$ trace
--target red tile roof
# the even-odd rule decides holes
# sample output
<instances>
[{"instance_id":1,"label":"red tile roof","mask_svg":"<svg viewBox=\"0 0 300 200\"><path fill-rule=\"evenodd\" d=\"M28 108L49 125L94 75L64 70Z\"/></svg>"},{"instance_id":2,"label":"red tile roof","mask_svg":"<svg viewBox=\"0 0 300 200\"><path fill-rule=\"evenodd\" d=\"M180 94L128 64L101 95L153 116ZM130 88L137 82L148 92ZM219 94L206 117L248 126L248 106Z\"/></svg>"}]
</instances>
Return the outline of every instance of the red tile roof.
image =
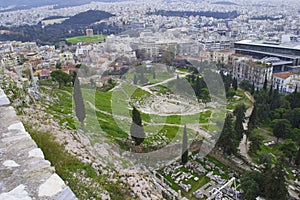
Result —
<instances>
[{"instance_id":1,"label":"red tile roof","mask_svg":"<svg viewBox=\"0 0 300 200\"><path fill-rule=\"evenodd\" d=\"M292 77L292 73L290 72L282 72L278 73L275 73L274 76L282 79L286 79L290 77L291 75Z\"/></svg>"}]
</instances>

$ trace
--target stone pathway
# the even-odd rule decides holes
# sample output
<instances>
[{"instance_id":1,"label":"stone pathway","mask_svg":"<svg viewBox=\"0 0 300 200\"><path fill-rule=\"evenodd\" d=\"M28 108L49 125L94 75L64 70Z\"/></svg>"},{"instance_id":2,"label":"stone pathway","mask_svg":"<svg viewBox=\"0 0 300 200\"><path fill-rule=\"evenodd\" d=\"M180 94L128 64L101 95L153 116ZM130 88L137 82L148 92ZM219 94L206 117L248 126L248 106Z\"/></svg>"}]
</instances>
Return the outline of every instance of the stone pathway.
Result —
<instances>
[{"instance_id":1,"label":"stone pathway","mask_svg":"<svg viewBox=\"0 0 300 200\"><path fill-rule=\"evenodd\" d=\"M248 163L252 163L252 160L248 153L249 149L250 143L247 139L247 138L246 134L243 134L243 137L240 143L239 148L240 154L246 159ZM248 126L249 118L253 110L254 106L251 106L251 107L247 109L245 115L246 119L243 125L245 131L248 130ZM255 100L253 98L248 92L245 92L245 94L249 100L250 100L253 104Z\"/></svg>"}]
</instances>

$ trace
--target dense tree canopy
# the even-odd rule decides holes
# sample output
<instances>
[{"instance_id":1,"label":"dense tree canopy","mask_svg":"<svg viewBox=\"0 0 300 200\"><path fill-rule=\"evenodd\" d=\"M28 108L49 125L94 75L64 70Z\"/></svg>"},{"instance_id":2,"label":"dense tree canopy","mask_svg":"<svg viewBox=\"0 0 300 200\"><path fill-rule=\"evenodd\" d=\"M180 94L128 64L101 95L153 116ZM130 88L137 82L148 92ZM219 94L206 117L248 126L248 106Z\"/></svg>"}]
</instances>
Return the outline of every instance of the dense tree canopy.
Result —
<instances>
[{"instance_id":1,"label":"dense tree canopy","mask_svg":"<svg viewBox=\"0 0 300 200\"><path fill-rule=\"evenodd\" d=\"M285 139L288 135L289 134L291 129L291 125L289 121L285 119L276 119L272 121L273 130L273 134L276 138L277 136L277 140L278 142L279 138L281 138Z\"/></svg>"},{"instance_id":2,"label":"dense tree canopy","mask_svg":"<svg viewBox=\"0 0 300 200\"><path fill-rule=\"evenodd\" d=\"M229 154L233 154L237 152L237 147L239 143L239 139L237 137L236 132L234 128L233 122L233 118L232 114L227 114L224 124L223 129L218 140L216 144L216 146L222 149L224 153Z\"/></svg>"},{"instance_id":3,"label":"dense tree canopy","mask_svg":"<svg viewBox=\"0 0 300 200\"><path fill-rule=\"evenodd\" d=\"M51 77L56 81L58 82L59 86L59 88L61 88L66 85L72 81L72 77L68 74L60 70L55 70L57 71L52 71L51 73Z\"/></svg>"},{"instance_id":4,"label":"dense tree canopy","mask_svg":"<svg viewBox=\"0 0 300 200\"><path fill-rule=\"evenodd\" d=\"M241 180L241 187L244 191L243 196L248 200L255 200L259 196L263 197L268 200L280 199L281 200L288 200L288 193L286 181L286 176L284 168L280 160L273 168L269 165L265 165L264 169L260 172L261 171L249 171L242 175Z\"/></svg>"}]
</instances>

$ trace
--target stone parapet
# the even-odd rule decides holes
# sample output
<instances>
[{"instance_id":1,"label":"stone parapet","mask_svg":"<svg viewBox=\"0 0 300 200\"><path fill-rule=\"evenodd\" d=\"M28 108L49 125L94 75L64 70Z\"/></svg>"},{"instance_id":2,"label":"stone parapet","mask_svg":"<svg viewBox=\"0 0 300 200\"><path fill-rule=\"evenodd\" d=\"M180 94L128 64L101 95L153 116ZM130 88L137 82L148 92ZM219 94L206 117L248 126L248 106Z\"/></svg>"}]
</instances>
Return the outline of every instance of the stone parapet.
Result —
<instances>
[{"instance_id":1,"label":"stone parapet","mask_svg":"<svg viewBox=\"0 0 300 200\"><path fill-rule=\"evenodd\" d=\"M55 172L54 168L49 161L45 160L42 150L38 147L24 127L22 123L17 116L14 108L10 106L10 102L4 93L2 89L0 89L0 200L56 200L75 200L77 199L73 192Z\"/></svg>"}]
</instances>

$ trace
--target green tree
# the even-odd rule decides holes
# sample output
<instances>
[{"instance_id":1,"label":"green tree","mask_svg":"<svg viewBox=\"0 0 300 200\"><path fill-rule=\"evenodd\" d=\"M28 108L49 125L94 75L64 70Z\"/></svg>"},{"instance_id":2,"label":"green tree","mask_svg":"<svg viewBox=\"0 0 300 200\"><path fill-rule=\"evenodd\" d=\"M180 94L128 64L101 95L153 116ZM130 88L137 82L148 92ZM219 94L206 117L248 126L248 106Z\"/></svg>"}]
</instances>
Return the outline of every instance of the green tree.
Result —
<instances>
[{"instance_id":1,"label":"green tree","mask_svg":"<svg viewBox=\"0 0 300 200\"><path fill-rule=\"evenodd\" d=\"M138 80L136 74L134 74L133 84L137 84Z\"/></svg>"},{"instance_id":2,"label":"green tree","mask_svg":"<svg viewBox=\"0 0 300 200\"><path fill-rule=\"evenodd\" d=\"M242 89L247 91L251 91L252 84L250 84L252 83L247 80L244 80L239 83L241 84L239 84Z\"/></svg>"},{"instance_id":3,"label":"green tree","mask_svg":"<svg viewBox=\"0 0 300 200\"><path fill-rule=\"evenodd\" d=\"M286 139L284 143L280 149L289 160L289 162L293 162L291 161L296 157L297 151L297 147L295 143L290 139Z\"/></svg>"},{"instance_id":4,"label":"green tree","mask_svg":"<svg viewBox=\"0 0 300 200\"><path fill-rule=\"evenodd\" d=\"M199 98L200 97L201 89L201 82L199 77L197 76L194 87L195 95Z\"/></svg>"},{"instance_id":5,"label":"green tree","mask_svg":"<svg viewBox=\"0 0 300 200\"><path fill-rule=\"evenodd\" d=\"M288 95L286 98L290 103L290 105L292 109L295 108L300 108L300 93L298 92L293 92L293 93Z\"/></svg>"},{"instance_id":6,"label":"green tree","mask_svg":"<svg viewBox=\"0 0 300 200\"><path fill-rule=\"evenodd\" d=\"M272 156L268 153L264 153L260 154L258 159L258 163L264 165L265 168L270 168L272 164Z\"/></svg>"},{"instance_id":7,"label":"green tree","mask_svg":"<svg viewBox=\"0 0 300 200\"><path fill-rule=\"evenodd\" d=\"M234 127L238 137L240 140L243 136L244 132L244 128L243 124L245 121L245 116L246 108L245 104L238 104L235 109L234 112L233 112L236 118L235 125Z\"/></svg>"},{"instance_id":8,"label":"green tree","mask_svg":"<svg viewBox=\"0 0 300 200\"><path fill-rule=\"evenodd\" d=\"M300 149L298 146L298 151L295 161L295 163L298 167L300 164Z\"/></svg>"},{"instance_id":9,"label":"green tree","mask_svg":"<svg viewBox=\"0 0 300 200\"><path fill-rule=\"evenodd\" d=\"M250 92L251 94L252 95L253 95L255 91L255 86L253 81Z\"/></svg>"},{"instance_id":10,"label":"green tree","mask_svg":"<svg viewBox=\"0 0 300 200\"><path fill-rule=\"evenodd\" d=\"M272 121L273 130L273 134L276 138L277 136L277 143L279 139L279 138L283 138L283 139L287 137L290 132L291 128L291 125L289 121L285 119L276 119Z\"/></svg>"},{"instance_id":11,"label":"green tree","mask_svg":"<svg viewBox=\"0 0 300 200\"><path fill-rule=\"evenodd\" d=\"M56 63L55 67L57 68L55 69L61 69L62 68L61 65L63 64L59 63Z\"/></svg>"},{"instance_id":12,"label":"green tree","mask_svg":"<svg viewBox=\"0 0 300 200\"><path fill-rule=\"evenodd\" d=\"M68 74L60 70L55 70L57 71L52 71L51 73L51 77L56 81L58 82L60 90L63 86L64 86L72 81L72 77Z\"/></svg>"},{"instance_id":13,"label":"green tree","mask_svg":"<svg viewBox=\"0 0 300 200\"><path fill-rule=\"evenodd\" d=\"M76 76L74 83L74 92L73 96L75 105L75 110L77 119L81 122L81 126L83 130L84 127L84 120L86 116L84 103L83 100L82 94L80 86L80 83L78 77Z\"/></svg>"},{"instance_id":14,"label":"green tree","mask_svg":"<svg viewBox=\"0 0 300 200\"><path fill-rule=\"evenodd\" d=\"M182 153L181 160L183 165L187 163L188 159L188 138L186 129L186 125L184 128L182 143Z\"/></svg>"},{"instance_id":15,"label":"green tree","mask_svg":"<svg viewBox=\"0 0 300 200\"><path fill-rule=\"evenodd\" d=\"M239 143L239 141L236 137L236 133L233 126L233 118L232 114L227 114L224 124L223 129L218 140L216 144L216 146L222 149L224 153L228 154L229 155L233 154L237 152L237 147Z\"/></svg>"},{"instance_id":16,"label":"green tree","mask_svg":"<svg viewBox=\"0 0 300 200\"><path fill-rule=\"evenodd\" d=\"M283 165L281 161L280 161L270 170L266 170L265 175L264 173L265 178L264 185L263 184L264 190L264 197L268 200L272 200L276 199L285 200L289 199L288 196L288 192L286 182L286 174Z\"/></svg>"},{"instance_id":17,"label":"green tree","mask_svg":"<svg viewBox=\"0 0 300 200\"><path fill-rule=\"evenodd\" d=\"M259 172L255 171L248 171L242 175L241 180L241 189L244 191L243 196L245 199L250 200L255 200L256 198L257 197L261 195L261 189L260 184L262 181L262 176Z\"/></svg>"},{"instance_id":18,"label":"green tree","mask_svg":"<svg viewBox=\"0 0 300 200\"><path fill-rule=\"evenodd\" d=\"M269 91L269 95L268 93L269 97L269 100L271 100L273 95L273 85L271 85Z\"/></svg>"},{"instance_id":19,"label":"green tree","mask_svg":"<svg viewBox=\"0 0 300 200\"><path fill-rule=\"evenodd\" d=\"M162 54L162 63L164 63L169 66L170 65L171 65L175 57L174 53L170 51L165 50Z\"/></svg>"},{"instance_id":20,"label":"green tree","mask_svg":"<svg viewBox=\"0 0 300 200\"><path fill-rule=\"evenodd\" d=\"M73 71L72 74L72 85L73 87L77 76L77 72L75 71Z\"/></svg>"},{"instance_id":21,"label":"green tree","mask_svg":"<svg viewBox=\"0 0 300 200\"><path fill-rule=\"evenodd\" d=\"M236 78L234 78L233 81L233 87L235 91L238 89L238 83Z\"/></svg>"},{"instance_id":22,"label":"green tree","mask_svg":"<svg viewBox=\"0 0 300 200\"><path fill-rule=\"evenodd\" d=\"M263 86L264 91L267 91L268 81L267 77L268 78L266 73L265 78Z\"/></svg>"},{"instance_id":23,"label":"green tree","mask_svg":"<svg viewBox=\"0 0 300 200\"><path fill-rule=\"evenodd\" d=\"M248 125L248 130L251 131L255 129L257 127L258 123L257 108L256 104L254 104L252 112L249 118Z\"/></svg>"},{"instance_id":24,"label":"green tree","mask_svg":"<svg viewBox=\"0 0 300 200\"><path fill-rule=\"evenodd\" d=\"M286 110L284 114L283 115L284 118L290 121L291 124L293 128L300 128L300 108L296 108L292 109Z\"/></svg>"},{"instance_id":25,"label":"green tree","mask_svg":"<svg viewBox=\"0 0 300 200\"><path fill-rule=\"evenodd\" d=\"M257 154L255 153L261 149L262 142L263 144L263 140L262 136L258 135L253 135L252 133L249 137L250 143L251 141L250 146L250 150L249 148L250 152L251 152L255 154Z\"/></svg>"},{"instance_id":26,"label":"green tree","mask_svg":"<svg viewBox=\"0 0 300 200\"><path fill-rule=\"evenodd\" d=\"M300 129L296 128L295 128L293 129L292 130L290 136L288 138L292 139L294 142L300 144Z\"/></svg>"},{"instance_id":27,"label":"green tree","mask_svg":"<svg viewBox=\"0 0 300 200\"><path fill-rule=\"evenodd\" d=\"M221 75L224 85L225 90L226 94L229 90L232 83L232 79L230 75L224 75L222 72Z\"/></svg>"},{"instance_id":28,"label":"green tree","mask_svg":"<svg viewBox=\"0 0 300 200\"><path fill-rule=\"evenodd\" d=\"M278 90L276 89L273 93L271 97L269 97L270 101L269 99L270 109L273 110L274 110L278 108L283 105L283 99L281 97L281 95L280 95Z\"/></svg>"},{"instance_id":29,"label":"green tree","mask_svg":"<svg viewBox=\"0 0 300 200\"><path fill-rule=\"evenodd\" d=\"M145 138L144 127L143 129L142 120L140 114L140 112L134 107L133 106L132 115L132 123L130 129L131 138L135 141L135 145L139 145L142 144Z\"/></svg>"},{"instance_id":30,"label":"green tree","mask_svg":"<svg viewBox=\"0 0 300 200\"><path fill-rule=\"evenodd\" d=\"M236 95L236 91L232 88L228 88L230 89L226 92L226 97L227 99L231 99Z\"/></svg>"}]
</instances>

